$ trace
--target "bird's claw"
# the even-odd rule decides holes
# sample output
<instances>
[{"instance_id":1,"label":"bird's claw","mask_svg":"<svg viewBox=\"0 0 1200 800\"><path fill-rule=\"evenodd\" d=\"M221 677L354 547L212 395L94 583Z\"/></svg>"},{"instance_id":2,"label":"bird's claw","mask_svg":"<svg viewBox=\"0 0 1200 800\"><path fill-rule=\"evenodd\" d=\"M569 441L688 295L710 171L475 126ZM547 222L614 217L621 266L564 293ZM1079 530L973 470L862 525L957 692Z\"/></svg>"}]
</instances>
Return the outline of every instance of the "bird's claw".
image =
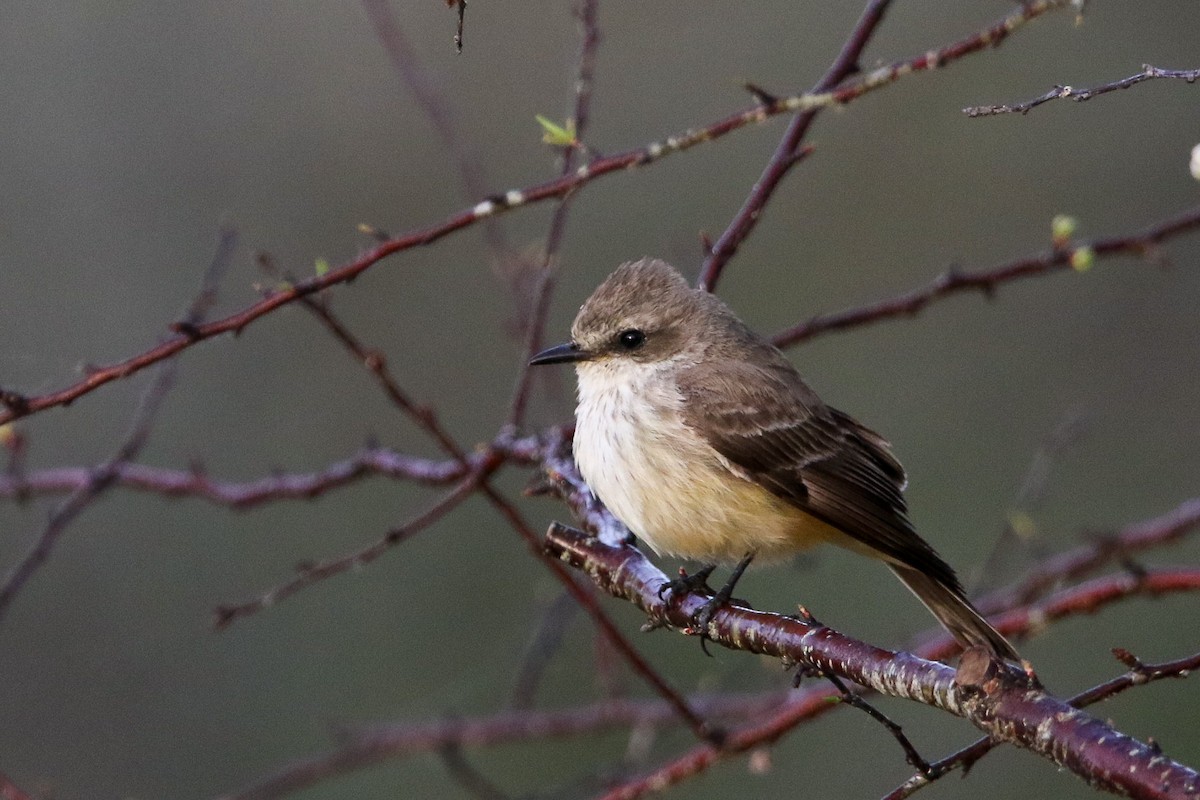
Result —
<instances>
[{"instance_id":1,"label":"bird's claw","mask_svg":"<svg viewBox=\"0 0 1200 800\"><path fill-rule=\"evenodd\" d=\"M679 577L665 582L658 588L658 595L661 600L669 592L674 595L683 595L695 592L700 592L707 595L714 595L713 589L707 585L707 579L715 569L715 565L708 565L691 574L687 573L681 566L679 573Z\"/></svg>"}]
</instances>

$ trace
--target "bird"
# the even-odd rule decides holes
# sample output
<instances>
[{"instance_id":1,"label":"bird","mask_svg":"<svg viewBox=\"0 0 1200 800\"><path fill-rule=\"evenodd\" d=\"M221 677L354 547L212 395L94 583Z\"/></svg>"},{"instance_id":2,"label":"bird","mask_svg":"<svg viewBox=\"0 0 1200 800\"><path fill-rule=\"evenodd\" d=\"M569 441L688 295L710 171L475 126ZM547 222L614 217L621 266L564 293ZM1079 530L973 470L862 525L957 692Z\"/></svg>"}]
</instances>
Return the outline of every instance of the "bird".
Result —
<instances>
[{"instance_id":1,"label":"bird","mask_svg":"<svg viewBox=\"0 0 1200 800\"><path fill-rule=\"evenodd\" d=\"M1016 650L972 605L952 568L913 528L903 494L908 478L887 440L849 415L825 404L780 350L750 328L717 295L691 286L677 270L662 260L645 258L620 264L583 303L573 323L570 340L534 355L531 365L572 363L577 374L577 403L573 453L581 474L595 495L637 537L659 555L702 562L702 570L667 585L676 590L702 587L717 564L736 564L728 583L697 612L704 628L718 607L729 601L733 586L751 561L779 561L821 544L832 544L884 563L964 648L981 647L997 658L1020 661Z\"/></svg>"}]
</instances>

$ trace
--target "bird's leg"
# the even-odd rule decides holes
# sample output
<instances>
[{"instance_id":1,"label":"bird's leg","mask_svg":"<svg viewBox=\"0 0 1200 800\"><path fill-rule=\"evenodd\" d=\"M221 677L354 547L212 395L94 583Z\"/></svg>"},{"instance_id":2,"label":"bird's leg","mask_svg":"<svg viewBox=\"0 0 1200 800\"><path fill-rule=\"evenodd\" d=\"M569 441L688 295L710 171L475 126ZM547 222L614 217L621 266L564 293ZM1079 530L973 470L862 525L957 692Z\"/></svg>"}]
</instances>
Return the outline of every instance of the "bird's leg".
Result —
<instances>
[{"instance_id":1,"label":"bird's leg","mask_svg":"<svg viewBox=\"0 0 1200 800\"><path fill-rule=\"evenodd\" d=\"M733 570L724 586L711 597L692 617L693 625L702 631L706 630L709 623L717 610L731 599L733 590L745 570L753 560L755 553L752 551L745 554L741 560Z\"/></svg>"},{"instance_id":2,"label":"bird's leg","mask_svg":"<svg viewBox=\"0 0 1200 800\"><path fill-rule=\"evenodd\" d=\"M658 595L661 600L667 592L678 595L699 591L709 595L713 594L712 590L707 584L707 579L716 568L716 564L709 564L702 567L694 573L688 574L681 567L679 577L665 582L659 588Z\"/></svg>"}]
</instances>

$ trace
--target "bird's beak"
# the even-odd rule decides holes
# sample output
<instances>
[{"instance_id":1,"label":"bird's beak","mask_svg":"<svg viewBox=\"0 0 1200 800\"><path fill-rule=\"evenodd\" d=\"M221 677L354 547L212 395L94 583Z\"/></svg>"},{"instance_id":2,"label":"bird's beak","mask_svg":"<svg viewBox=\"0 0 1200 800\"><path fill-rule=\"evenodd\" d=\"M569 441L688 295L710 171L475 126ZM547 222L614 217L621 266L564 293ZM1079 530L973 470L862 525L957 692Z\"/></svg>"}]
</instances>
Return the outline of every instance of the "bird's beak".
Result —
<instances>
[{"instance_id":1,"label":"bird's beak","mask_svg":"<svg viewBox=\"0 0 1200 800\"><path fill-rule=\"evenodd\" d=\"M568 342L545 349L530 360L529 365L542 365L562 363L573 363L590 359L590 354L582 349L574 342Z\"/></svg>"}]
</instances>

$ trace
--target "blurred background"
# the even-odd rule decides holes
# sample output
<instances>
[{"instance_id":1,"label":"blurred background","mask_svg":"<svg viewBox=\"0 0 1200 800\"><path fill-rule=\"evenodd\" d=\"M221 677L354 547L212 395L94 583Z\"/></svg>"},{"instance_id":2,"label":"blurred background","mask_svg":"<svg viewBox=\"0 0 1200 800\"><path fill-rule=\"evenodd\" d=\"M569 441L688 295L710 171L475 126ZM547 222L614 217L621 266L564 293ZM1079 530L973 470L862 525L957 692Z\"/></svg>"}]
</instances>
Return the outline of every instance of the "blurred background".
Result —
<instances>
[{"instance_id":1,"label":"blurred background","mask_svg":"<svg viewBox=\"0 0 1200 800\"><path fill-rule=\"evenodd\" d=\"M429 225L479 201L463 193L455 161L391 64L362 5L329 0L61 3L9 0L0 16L0 387L35 395L76 382L84 365L114 362L153 345L188 304L226 224L240 237L216 313L230 313L257 300L259 252L298 276L347 261L370 244L359 223L395 233ZM341 555L374 541L436 497L432 490L372 478L312 502L283 501L245 512L117 488L79 518L0 624L0 772L56 798L211 798L332 745L331 725L485 715L506 708L532 634L561 589L485 502L475 500L365 569L327 581L220 633L210 631L211 611L286 581L297 562ZM719 293L762 332L919 287L951 265L979 269L1048 248L1053 215L1075 215L1081 238L1131 232L1200 203L1187 158L1200 139L1200 87L1161 80L1079 104L1058 100L1027 114L968 120L963 106L1028 100L1059 83L1090 87L1154 66L1197 68L1200 3L1177 0L1152 4L1093 2L1081 27L1069 12L1046 15L996 49L897 84L820 118L808 138L817 151L792 173L725 274ZM1068 416L1086 419L1081 437L1054 460L1044 500L1031 510L1038 554L1072 547L1085 535L1163 513L1200 492L1200 233L1167 243L1168 264L1125 258L935 304L920 315L817 338L789 354L823 398L887 435L910 472L909 500L918 529L967 577L987 559L1043 442ZM231 336L189 349L141 461L236 480L322 468L369 440L428 457L439 453L303 309L287 308ZM743 81L783 94L810 87L837 52L862 3L603 3L589 146L610 154L706 124L750 104ZM522 346L510 333L518 311L477 227L381 262L331 300L360 337L383 350L401 382L467 444L489 440L503 421ZM426 76L448 105L464 148L484 165L488 193L532 185L558 174L557 154L541 142L535 113L561 121L570 111L579 31L566 3L471 3L462 55L452 45L455 15L438 0L393 0L392 8ZM595 181L574 200L547 338L564 339L577 305L619 261L652 254L696 275L702 230L718 236L742 202L787 123L783 117L650 166ZM736 757L665 796L694 798L881 795L912 772L886 732L863 714L839 713L786 737L762 775ZM824 550L792 565L754 572L738 590L760 608L788 611L801 601L828 624L883 645L902 646L931 625L928 615L879 566ZM1157 661L1196 651L1200 606L1194 597L1137 601L1061 624L1021 647L1050 688L1067 695L1121 672L1111 646ZM472 763L512 796L588 796L591 778L622 768L628 737L618 734L468 751ZM120 444L149 372L18 423L31 469L99 463ZM608 599L604 607L680 689L748 691L788 685L777 665L719 649L711 660L680 635L641 636L632 608ZM1142 686L1096 712L1190 765L1200 764L1200 685L1195 679ZM862 60L865 68L911 56L971 34L1011 10L1008 2L897 2ZM1010 749L924 791L927 797L1091 797L1084 785L1037 758ZM432 755L358 772L297 795L307 798L471 797ZM577 614L536 698L540 707L563 708L599 698L591 624ZM971 726L909 703L881 702L930 760L973 740ZM29 549L59 497L0 502L0 565L5 571ZM565 369L537 385L528 431L570 419L573 381ZM546 236L550 204L501 217L513 248L534 253ZM521 503L539 530L567 510L544 498ZM1196 541L1148 555L1145 564L1197 562ZM669 730L651 745L657 760L691 746L689 734ZM985 581L1004 584L1031 562L1019 552ZM529 476L513 470L499 484L516 492Z\"/></svg>"}]
</instances>

